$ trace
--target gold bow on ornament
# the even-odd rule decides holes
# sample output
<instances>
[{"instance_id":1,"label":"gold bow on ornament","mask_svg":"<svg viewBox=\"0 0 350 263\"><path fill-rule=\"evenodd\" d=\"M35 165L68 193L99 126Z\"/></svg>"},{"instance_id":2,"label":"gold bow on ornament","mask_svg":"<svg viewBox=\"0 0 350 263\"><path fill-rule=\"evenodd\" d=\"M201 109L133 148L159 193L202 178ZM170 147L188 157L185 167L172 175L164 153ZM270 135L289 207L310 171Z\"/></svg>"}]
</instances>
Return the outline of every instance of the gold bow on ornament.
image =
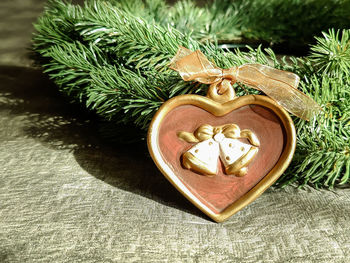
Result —
<instances>
[{"instance_id":1,"label":"gold bow on ornament","mask_svg":"<svg viewBox=\"0 0 350 263\"><path fill-rule=\"evenodd\" d=\"M191 143L195 143L214 138L215 135L220 134L227 138L236 139L244 138L248 139L251 144L255 146L259 146L260 144L258 139L255 134L251 131L247 129L241 131L237 124L228 124L220 126L213 126L206 124L199 126L194 133L186 132L179 132L178 137L187 142Z\"/></svg>"},{"instance_id":2,"label":"gold bow on ornament","mask_svg":"<svg viewBox=\"0 0 350 263\"><path fill-rule=\"evenodd\" d=\"M228 124L220 126L213 126L206 124L196 129L194 133L191 133L183 131L178 133L178 137L183 140L190 143L198 143L182 155L182 163L184 167L203 174L214 175L218 173L218 158L220 158L225 167L225 173L231 175L244 176L248 171L247 166L253 159L257 153L260 143L256 135L251 131L247 129L241 131L237 125L233 124ZM247 139L251 144L247 144L240 141L237 139Z\"/></svg>"},{"instance_id":3,"label":"gold bow on ornament","mask_svg":"<svg viewBox=\"0 0 350 263\"><path fill-rule=\"evenodd\" d=\"M214 98L218 101L221 99L228 100L221 94L228 93L229 98L233 98L234 92L230 86L237 81L243 84L263 92L279 104L285 109L291 113L303 119L308 120L312 118L315 114L321 110L320 106L312 99L297 89L300 79L296 74L289 72L280 70L267 66L259 64L245 64L240 66L227 69L221 69L207 59L203 53L199 50L194 52L181 46L177 53L170 63L170 67L174 70L178 71L184 81L195 81L206 84L212 84L208 92L208 96Z\"/></svg>"}]
</instances>

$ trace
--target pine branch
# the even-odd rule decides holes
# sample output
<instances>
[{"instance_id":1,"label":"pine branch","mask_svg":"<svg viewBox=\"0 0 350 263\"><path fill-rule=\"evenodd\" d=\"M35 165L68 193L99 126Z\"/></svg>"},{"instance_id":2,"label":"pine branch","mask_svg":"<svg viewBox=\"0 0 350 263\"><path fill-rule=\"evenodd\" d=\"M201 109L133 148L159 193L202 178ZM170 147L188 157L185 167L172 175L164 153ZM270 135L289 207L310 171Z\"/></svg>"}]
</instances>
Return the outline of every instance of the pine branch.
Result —
<instances>
[{"instance_id":1,"label":"pine branch","mask_svg":"<svg viewBox=\"0 0 350 263\"><path fill-rule=\"evenodd\" d=\"M350 90L346 89L349 84L348 80L344 81L336 79L330 79L327 74L322 76L315 74L309 79L307 77L301 84L302 89L306 92L313 92L313 96L323 107L325 114L321 114L315 119L308 123L302 120L293 118L297 129L297 150L292 163L287 171L280 179L278 184L285 185L289 183L296 182L302 186L308 183L312 183L316 187L333 187L336 185L349 183L350 146Z\"/></svg>"},{"instance_id":2,"label":"pine branch","mask_svg":"<svg viewBox=\"0 0 350 263\"><path fill-rule=\"evenodd\" d=\"M312 47L311 49L312 53L310 57L311 60L316 67L318 67L318 71L337 76L341 74L349 74L348 70L350 67L350 34L349 30L344 30L335 32L333 28L327 35L327 33L323 33L323 37L316 37L318 45Z\"/></svg>"},{"instance_id":3,"label":"pine branch","mask_svg":"<svg viewBox=\"0 0 350 263\"><path fill-rule=\"evenodd\" d=\"M298 136L296 153L293 163L278 183L280 185L295 183L301 185L312 183L316 187L329 187L350 182L349 175L350 102L349 88L350 80L348 74L350 68L348 47L349 31L324 33L323 38L317 38L318 43L312 47L310 56L303 58L288 58L277 59L275 53L270 49L251 49L247 52L222 50L217 47L216 42L200 42L204 39L212 39L216 32L220 35L237 34L239 28L243 29L246 22L243 16L235 21L236 28L231 33L226 26L232 18L231 14L240 14L246 5L255 5L264 8L252 0L244 3L236 0L236 6L231 6L230 1L222 1L225 5L221 8L216 0L213 5L202 8L194 6L190 1L184 1L172 7L168 17L161 14L169 7L162 1L139 1L137 5L130 5L130 1L89 1L82 7L56 0L51 1L36 25L37 32L33 39L33 47L44 59L43 66L46 72L55 82L63 93L81 103L112 124L119 123L138 127L144 131L143 136L153 115L162 103L173 96L186 93L205 94L206 86L182 81L179 76L168 68L168 64L180 44L193 50L200 49L214 62L220 67L227 68L247 63L255 63L268 64L276 68L295 72L301 76L300 88L307 94L314 98L324 109L324 114L308 123L294 117ZM236 87L239 95L245 94L241 87ZM220 21L223 11L229 14ZM179 15L185 10L188 17ZM258 93L248 88L248 93ZM104 132L113 131L112 126ZM289 27L289 22L280 26ZM175 28L172 19L177 22ZM278 37L269 34L273 39ZM205 18L198 19L204 14Z\"/></svg>"}]
</instances>

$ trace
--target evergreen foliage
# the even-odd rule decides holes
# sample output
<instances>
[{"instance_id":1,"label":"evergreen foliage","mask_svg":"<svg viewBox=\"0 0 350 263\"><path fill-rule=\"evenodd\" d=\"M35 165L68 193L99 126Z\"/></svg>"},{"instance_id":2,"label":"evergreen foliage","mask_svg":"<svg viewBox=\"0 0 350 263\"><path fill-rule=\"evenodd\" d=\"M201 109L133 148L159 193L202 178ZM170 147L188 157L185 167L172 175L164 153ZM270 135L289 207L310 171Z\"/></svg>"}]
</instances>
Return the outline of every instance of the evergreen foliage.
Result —
<instances>
[{"instance_id":1,"label":"evergreen foliage","mask_svg":"<svg viewBox=\"0 0 350 263\"><path fill-rule=\"evenodd\" d=\"M296 72L301 78L300 89L313 98L322 106L325 112L309 122L294 118L297 131L297 148L294 160L277 184L282 185L293 183L303 186L308 183L318 187L331 187L350 183L350 78L349 74L350 60L349 42L350 34L349 30L331 30L316 38L317 43L312 46L309 56L302 58L293 57L278 59L272 49L250 48L247 52L218 49L218 43L224 41L242 41L242 39L253 39L272 42L286 41L308 43L311 35L320 35L320 30L333 26L339 28L350 24L346 11L350 10L348 1L335 0L327 1L284 1L278 0L264 1L252 0L222 1L216 0L210 5L199 7L189 0L181 1L170 7L162 0L129 1L125 0L99 1L86 1L84 7L57 0L51 0L35 25L37 31L33 38L33 49L42 57L40 61L45 71L54 81L62 92L75 101L84 104L110 124L118 123L138 127L143 137L153 115L163 102L172 97L186 93L205 94L207 86L196 83L182 81L178 74L168 68L168 64L180 45L184 46L192 50L200 49L220 67L226 68L252 62L271 65L276 68ZM241 95L247 91L252 94L258 92L248 88L244 90L236 86L237 93ZM105 132L111 134L116 134L111 125ZM317 21L308 28L304 28L306 22ZM296 12L289 12L293 6ZM267 17L264 21L260 20L263 16Z\"/></svg>"}]
</instances>

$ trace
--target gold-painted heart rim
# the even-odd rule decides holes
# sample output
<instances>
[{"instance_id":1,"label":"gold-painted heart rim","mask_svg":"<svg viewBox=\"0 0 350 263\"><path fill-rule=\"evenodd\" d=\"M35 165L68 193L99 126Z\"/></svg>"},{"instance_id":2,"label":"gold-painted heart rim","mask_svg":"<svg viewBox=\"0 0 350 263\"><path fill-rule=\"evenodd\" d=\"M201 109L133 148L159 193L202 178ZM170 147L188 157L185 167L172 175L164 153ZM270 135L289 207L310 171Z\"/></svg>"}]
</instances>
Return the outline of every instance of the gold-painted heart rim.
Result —
<instances>
[{"instance_id":1,"label":"gold-painted heart rim","mask_svg":"<svg viewBox=\"0 0 350 263\"><path fill-rule=\"evenodd\" d=\"M203 96L195 95L182 95L173 98L164 103L157 112L153 118L149 128L147 141L149 151L154 161L158 168L174 187L199 209L216 222L222 222L255 200L280 177L289 165L293 157L296 145L296 134L294 125L292 120L287 112L273 100L265 96L259 95L249 95L240 97L222 104ZM223 116L228 113L247 105L259 105L267 108L271 110L278 116L284 127L286 135L285 145L282 153L278 161L268 174L238 200L230 205L220 213L216 214L205 205L182 183L163 158L158 146L158 142L159 128L163 120L170 111L181 105L191 105L196 106L218 117Z\"/></svg>"}]
</instances>

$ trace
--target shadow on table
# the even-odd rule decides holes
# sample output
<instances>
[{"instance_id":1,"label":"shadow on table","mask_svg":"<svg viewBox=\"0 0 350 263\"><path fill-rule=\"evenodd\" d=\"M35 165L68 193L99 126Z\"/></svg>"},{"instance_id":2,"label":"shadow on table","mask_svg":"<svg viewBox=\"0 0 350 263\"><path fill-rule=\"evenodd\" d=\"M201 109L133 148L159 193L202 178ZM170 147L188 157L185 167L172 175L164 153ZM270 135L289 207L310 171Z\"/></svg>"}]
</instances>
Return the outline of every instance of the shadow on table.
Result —
<instances>
[{"instance_id":1,"label":"shadow on table","mask_svg":"<svg viewBox=\"0 0 350 263\"><path fill-rule=\"evenodd\" d=\"M37 69L18 67L0 66L0 111L5 111L10 118L21 118L21 126L18 136L32 137L49 148L71 150L76 160L85 171L99 179L113 186L148 198L168 206L173 207L200 217L206 218L175 189L161 174L157 169L148 154L145 142L127 145L118 144L110 145L102 140L99 135L96 116L89 113L78 105L68 104L68 98L63 97L51 81ZM0 141L11 139L4 136Z\"/></svg>"}]
</instances>

